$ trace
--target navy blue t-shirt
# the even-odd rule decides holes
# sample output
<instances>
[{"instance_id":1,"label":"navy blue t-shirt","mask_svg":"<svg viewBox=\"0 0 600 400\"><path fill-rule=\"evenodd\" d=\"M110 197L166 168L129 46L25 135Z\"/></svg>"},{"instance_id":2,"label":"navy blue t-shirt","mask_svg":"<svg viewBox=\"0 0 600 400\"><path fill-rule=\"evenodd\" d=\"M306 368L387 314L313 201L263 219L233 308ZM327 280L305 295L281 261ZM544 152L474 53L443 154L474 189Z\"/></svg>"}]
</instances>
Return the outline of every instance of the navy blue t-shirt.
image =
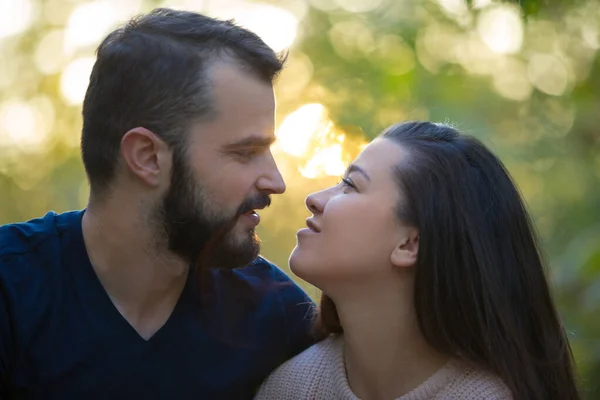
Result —
<instances>
[{"instance_id":1,"label":"navy blue t-shirt","mask_svg":"<svg viewBox=\"0 0 600 400\"><path fill-rule=\"evenodd\" d=\"M262 381L275 367L312 344L310 329L310 313L313 305L302 290L277 267L260 257L247 267L231 271L215 270L212 274L214 292L209 307L202 301L195 273L190 272L185 288L168 321L153 337L145 341L122 316L111 301L94 272L84 245L81 223L84 210L60 214L50 212L42 218L0 227L0 398L59 399L250 399Z\"/></svg>"}]
</instances>

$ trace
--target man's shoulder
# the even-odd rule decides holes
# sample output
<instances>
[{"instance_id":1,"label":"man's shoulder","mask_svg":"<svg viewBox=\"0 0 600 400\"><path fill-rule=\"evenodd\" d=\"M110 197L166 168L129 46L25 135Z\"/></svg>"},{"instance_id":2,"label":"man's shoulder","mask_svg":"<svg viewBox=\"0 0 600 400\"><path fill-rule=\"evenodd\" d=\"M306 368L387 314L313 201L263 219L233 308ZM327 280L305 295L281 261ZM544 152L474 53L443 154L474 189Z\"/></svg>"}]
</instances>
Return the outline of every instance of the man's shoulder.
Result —
<instances>
[{"instance_id":1,"label":"man's shoulder","mask_svg":"<svg viewBox=\"0 0 600 400\"><path fill-rule=\"evenodd\" d=\"M50 211L41 217L22 222L11 223L0 226L0 276L6 274L12 275L35 269L39 266L49 266L49 257L58 252L61 233L71 225L79 212L73 211L60 214Z\"/></svg>"},{"instance_id":2,"label":"man's shoulder","mask_svg":"<svg viewBox=\"0 0 600 400\"><path fill-rule=\"evenodd\" d=\"M44 216L23 222L13 223L0 226L0 314L1 324L8 320L12 324L18 324L20 334L31 335L35 334L34 325L38 322L56 294L56 283L57 272L62 266L61 235L67 227L66 222L69 218L69 214L59 214L52 212L47 212ZM3 330L0 336L10 334Z\"/></svg>"},{"instance_id":3,"label":"man's shoulder","mask_svg":"<svg viewBox=\"0 0 600 400\"><path fill-rule=\"evenodd\" d=\"M57 236L66 226L69 219L82 211L71 211L60 214L53 211L49 211L43 216L31 219L27 221L11 223L0 226L0 256L16 255L26 253L34 249L42 243L47 240Z\"/></svg>"},{"instance_id":4,"label":"man's shoulder","mask_svg":"<svg viewBox=\"0 0 600 400\"><path fill-rule=\"evenodd\" d=\"M268 292L272 294L276 294L282 297L284 301L289 300L293 302L304 301L310 302L310 298L302 288L285 272L271 261L260 255L250 264L246 267L240 269L236 272L254 289L268 288Z\"/></svg>"},{"instance_id":5,"label":"man's shoulder","mask_svg":"<svg viewBox=\"0 0 600 400\"><path fill-rule=\"evenodd\" d=\"M241 274L250 275L262 278L266 278L278 281L285 282L292 280L288 274L287 274L280 268L275 264L263 256L258 256L246 267L239 270Z\"/></svg>"}]
</instances>

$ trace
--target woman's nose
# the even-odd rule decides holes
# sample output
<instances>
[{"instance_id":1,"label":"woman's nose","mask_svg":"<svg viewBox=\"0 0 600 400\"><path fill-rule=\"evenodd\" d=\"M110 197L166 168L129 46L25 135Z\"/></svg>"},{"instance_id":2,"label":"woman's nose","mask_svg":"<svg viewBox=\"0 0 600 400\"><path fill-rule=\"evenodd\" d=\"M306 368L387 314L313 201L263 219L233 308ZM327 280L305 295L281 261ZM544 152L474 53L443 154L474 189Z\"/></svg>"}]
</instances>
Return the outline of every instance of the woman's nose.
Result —
<instances>
[{"instance_id":1,"label":"woman's nose","mask_svg":"<svg viewBox=\"0 0 600 400\"><path fill-rule=\"evenodd\" d=\"M328 198L327 190L317 192L313 193L307 196L305 203L309 211L316 215L322 213Z\"/></svg>"}]
</instances>

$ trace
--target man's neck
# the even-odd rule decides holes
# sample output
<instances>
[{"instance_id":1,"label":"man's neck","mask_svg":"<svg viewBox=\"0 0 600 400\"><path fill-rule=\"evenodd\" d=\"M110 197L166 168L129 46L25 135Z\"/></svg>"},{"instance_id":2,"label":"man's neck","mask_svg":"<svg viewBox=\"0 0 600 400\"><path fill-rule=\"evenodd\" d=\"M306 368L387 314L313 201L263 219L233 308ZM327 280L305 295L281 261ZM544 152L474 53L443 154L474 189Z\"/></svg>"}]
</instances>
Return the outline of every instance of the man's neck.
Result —
<instances>
[{"instance_id":1,"label":"man's neck","mask_svg":"<svg viewBox=\"0 0 600 400\"><path fill-rule=\"evenodd\" d=\"M448 358L436 352L427 344L418 327L410 297L400 292L397 287L392 290L366 291L364 297L336 303L344 333L346 370L351 388L359 398L373 400L393 399L401 396L418 387L447 362Z\"/></svg>"},{"instance_id":2,"label":"man's neck","mask_svg":"<svg viewBox=\"0 0 600 400\"><path fill-rule=\"evenodd\" d=\"M165 246L158 245L150 227L146 224L141 216L122 207L112 207L109 201L107 204L90 206L84 214L82 224L83 236L90 261L102 285L115 306L126 320L146 339L153 335L164 324L171 314L181 294L186 282L189 265L168 251Z\"/></svg>"}]
</instances>

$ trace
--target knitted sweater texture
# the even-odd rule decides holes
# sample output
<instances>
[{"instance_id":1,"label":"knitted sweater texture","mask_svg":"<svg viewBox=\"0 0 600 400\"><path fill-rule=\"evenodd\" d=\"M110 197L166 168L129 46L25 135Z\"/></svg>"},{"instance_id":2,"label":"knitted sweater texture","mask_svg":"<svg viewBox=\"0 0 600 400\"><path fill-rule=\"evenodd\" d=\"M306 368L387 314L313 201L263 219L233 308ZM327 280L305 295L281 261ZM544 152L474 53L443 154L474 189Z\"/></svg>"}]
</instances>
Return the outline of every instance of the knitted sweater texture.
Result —
<instances>
[{"instance_id":1,"label":"knitted sweater texture","mask_svg":"<svg viewBox=\"0 0 600 400\"><path fill-rule=\"evenodd\" d=\"M285 363L273 372L262 385L254 400L285 400L289 399L316 400L360 400L352 391L349 385L344 364L343 337L335 338L331 337L314 345ZM458 360L452 360L418 387L394 400L499 400L512 399L510 390L498 377L491 373Z\"/></svg>"}]
</instances>

